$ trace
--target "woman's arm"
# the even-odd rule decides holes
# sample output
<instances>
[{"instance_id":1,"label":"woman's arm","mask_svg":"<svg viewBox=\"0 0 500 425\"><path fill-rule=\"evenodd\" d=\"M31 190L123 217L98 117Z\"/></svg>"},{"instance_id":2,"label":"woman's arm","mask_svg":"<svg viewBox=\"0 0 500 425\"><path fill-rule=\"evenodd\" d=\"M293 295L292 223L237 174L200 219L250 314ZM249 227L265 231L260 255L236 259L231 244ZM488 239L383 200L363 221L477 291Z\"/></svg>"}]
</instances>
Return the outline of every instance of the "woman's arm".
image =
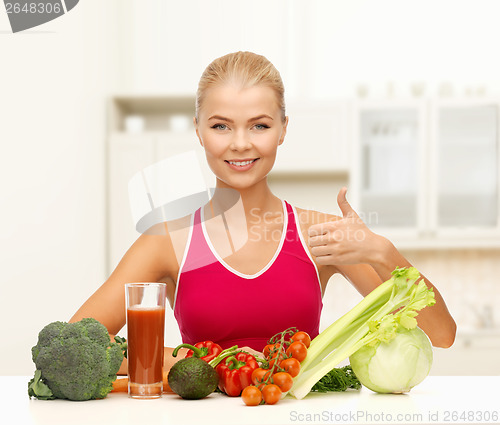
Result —
<instances>
[{"instance_id":1,"label":"woman's arm","mask_svg":"<svg viewBox=\"0 0 500 425\"><path fill-rule=\"evenodd\" d=\"M167 282L167 293L173 294L173 288L178 269L178 264L171 238L168 232L163 230L163 234L144 234L139 237L126 253L112 274L78 310L69 321L75 322L88 317L94 318L103 324L108 330L112 338L126 324L125 292L124 284L134 282ZM171 349L165 348L165 357L168 364L172 363ZM125 360L117 374L127 374L126 361Z\"/></svg>"},{"instance_id":2,"label":"woman's arm","mask_svg":"<svg viewBox=\"0 0 500 425\"><path fill-rule=\"evenodd\" d=\"M319 266L334 266L342 275L346 277L361 294L365 296L383 282L389 279L393 270L397 267L410 267L408 260L385 238L370 231L345 199L346 189L339 191L338 202L343 214L342 218L334 217L328 222L313 225L309 227L309 240L310 250ZM427 279L423 277L428 287L433 288L436 301L434 306L423 309L417 317L419 327L423 329L429 337L433 345L439 347L450 347L454 342L456 331L456 324L451 316L443 299L436 287Z\"/></svg>"},{"instance_id":3,"label":"woman's arm","mask_svg":"<svg viewBox=\"0 0 500 425\"><path fill-rule=\"evenodd\" d=\"M124 284L134 282L157 282L167 277L173 278L178 269L177 261L170 237L166 235L147 235L143 234L135 242L127 252L111 275L81 307L70 320L72 323L86 317L91 317L101 322L111 334L116 334L126 323L125 309L125 293Z\"/></svg>"}]
</instances>

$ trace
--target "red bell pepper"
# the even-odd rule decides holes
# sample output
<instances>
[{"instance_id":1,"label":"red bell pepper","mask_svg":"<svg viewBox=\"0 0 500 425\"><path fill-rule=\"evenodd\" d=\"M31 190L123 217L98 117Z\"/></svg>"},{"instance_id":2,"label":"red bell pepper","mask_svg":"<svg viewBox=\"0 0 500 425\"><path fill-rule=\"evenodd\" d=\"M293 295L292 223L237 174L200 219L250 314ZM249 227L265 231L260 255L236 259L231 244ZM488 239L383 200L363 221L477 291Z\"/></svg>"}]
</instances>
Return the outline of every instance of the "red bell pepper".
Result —
<instances>
[{"instance_id":1,"label":"red bell pepper","mask_svg":"<svg viewBox=\"0 0 500 425\"><path fill-rule=\"evenodd\" d=\"M200 358L208 363L210 361L216 357L222 352L221 346L211 341L205 341L195 344L194 346L189 344L182 344L178 347L190 348L185 357L186 358L194 356Z\"/></svg>"},{"instance_id":2,"label":"red bell pepper","mask_svg":"<svg viewBox=\"0 0 500 425\"><path fill-rule=\"evenodd\" d=\"M240 352L235 355L227 358L216 367L216 370L219 375L219 389L230 396L239 396L244 388L252 384L251 376L253 371L260 366L253 355L244 352Z\"/></svg>"}]
</instances>

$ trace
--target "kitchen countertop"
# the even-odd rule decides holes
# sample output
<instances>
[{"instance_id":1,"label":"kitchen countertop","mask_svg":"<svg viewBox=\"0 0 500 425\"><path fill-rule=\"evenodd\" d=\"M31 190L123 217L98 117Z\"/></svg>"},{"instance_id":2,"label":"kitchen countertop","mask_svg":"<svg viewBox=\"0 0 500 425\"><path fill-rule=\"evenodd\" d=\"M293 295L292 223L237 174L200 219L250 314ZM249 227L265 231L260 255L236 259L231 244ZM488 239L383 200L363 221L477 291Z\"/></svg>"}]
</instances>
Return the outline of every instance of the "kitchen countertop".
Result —
<instances>
[{"instance_id":1,"label":"kitchen countertop","mask_svg":"<svg viewBox=\"0 0 500 425\"><path fill-rule=\"evenodd\" d=\"M372 424L399 423L423 424L462 423L500 423L500 376L429 376L406 395L376 394L364 387L359 391L348 391L344 393L312 393L302 400L287 396L274 406L263 405L254 407L245 406L240 397L232 398L215 393L202 400L184 400L174 394L164 394L162 398L153 400L138 400L129 398L126 393L111 393L105 399L80 402L61 400L45 401L27 398L27 383L31 377L23 376L0 376L0 424L74 425L83 424L95 425L158 424L274 424L308 424L337 423Z\"/></svg>"}]
</instances>

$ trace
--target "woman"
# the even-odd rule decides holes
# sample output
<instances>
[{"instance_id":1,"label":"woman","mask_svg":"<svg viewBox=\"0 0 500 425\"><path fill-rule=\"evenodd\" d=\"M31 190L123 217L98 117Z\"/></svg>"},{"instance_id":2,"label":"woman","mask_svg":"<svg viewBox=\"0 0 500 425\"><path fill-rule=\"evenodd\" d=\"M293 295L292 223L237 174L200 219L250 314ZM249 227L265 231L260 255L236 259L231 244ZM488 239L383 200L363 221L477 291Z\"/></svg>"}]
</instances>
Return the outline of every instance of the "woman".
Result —
<instances>
[{"instance_id":1,"label":"woman","mask_svg":"<svg viewBox=\"0 0 500 425\"><path fill-rule=\"evenodd\" d=\"M285 112L283 84L279 73L265 57L248 52L238 52L215 59L202 74L198 89L194 122L198 138L205 151L208 164L216 177L216 191L210 203L176 223L166 223L166 233L151 232L140 236L128 251L109 278L74 315L71 322L86 317L94 317L106 326L111 334L118 332L125 323L124 282L162 281L167 283L168 298L178 321L184 342L194 343L204 340L213 340L226 347L236 344L261 351L268 337L292 325L317 336L322 305L321 297L331 276L339 272L364 296L390 277L395 267L406 267L411 265L387 239L370 231L346 200L346 188L340 190L337 200L343 216L339 217L293 207L273 194L266 179L274 164L278 148L284 141L288 122ZM423 310L418 317L418 324L426 332L435 347L450 347L454 341L456 326L439 292L434 288L436 304ZM227 191L239 194L239 215L228 202ZM171 348L165 348L165 366L172 363ZM225 254L228 240L240 240ZM434 286L426 279L427 286ZM174 228L183 230L167 231Z\"/></svg>"}]
</instances>

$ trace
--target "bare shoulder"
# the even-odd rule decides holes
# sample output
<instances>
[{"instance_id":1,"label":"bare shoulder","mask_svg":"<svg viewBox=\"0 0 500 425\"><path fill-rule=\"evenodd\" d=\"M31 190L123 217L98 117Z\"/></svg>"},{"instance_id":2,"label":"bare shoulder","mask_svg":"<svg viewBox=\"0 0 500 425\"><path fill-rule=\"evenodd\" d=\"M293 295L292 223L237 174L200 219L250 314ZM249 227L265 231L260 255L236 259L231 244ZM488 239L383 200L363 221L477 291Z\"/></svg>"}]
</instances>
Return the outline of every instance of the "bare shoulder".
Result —
<instances>
[{"instance_id":1,"label":"bare shoulder","mask_svg":"<svg viewBox=\"0 0 500 425\"><path fill-rule=\"evenodd\" d=\"M307 228L313 225L327 222L338 221L341 217L335 215L322 212L295 207L300 224L302 229Z\"/></svg>"},{"instance_id":2,"label":"bare shoulder","mask_svg":"<svg viewBox=\"0 0 500 425\"><path fill-rule=\"evenodd\" d=\"M149 270L157 276L172 278L176 277L180 262L187 243L191 225L191 215L174 220L158 223L152 226L140 235L124 257L133 257L133 263L137 264L140 263L149 266Z\"/></svg>"}]
</instances>

